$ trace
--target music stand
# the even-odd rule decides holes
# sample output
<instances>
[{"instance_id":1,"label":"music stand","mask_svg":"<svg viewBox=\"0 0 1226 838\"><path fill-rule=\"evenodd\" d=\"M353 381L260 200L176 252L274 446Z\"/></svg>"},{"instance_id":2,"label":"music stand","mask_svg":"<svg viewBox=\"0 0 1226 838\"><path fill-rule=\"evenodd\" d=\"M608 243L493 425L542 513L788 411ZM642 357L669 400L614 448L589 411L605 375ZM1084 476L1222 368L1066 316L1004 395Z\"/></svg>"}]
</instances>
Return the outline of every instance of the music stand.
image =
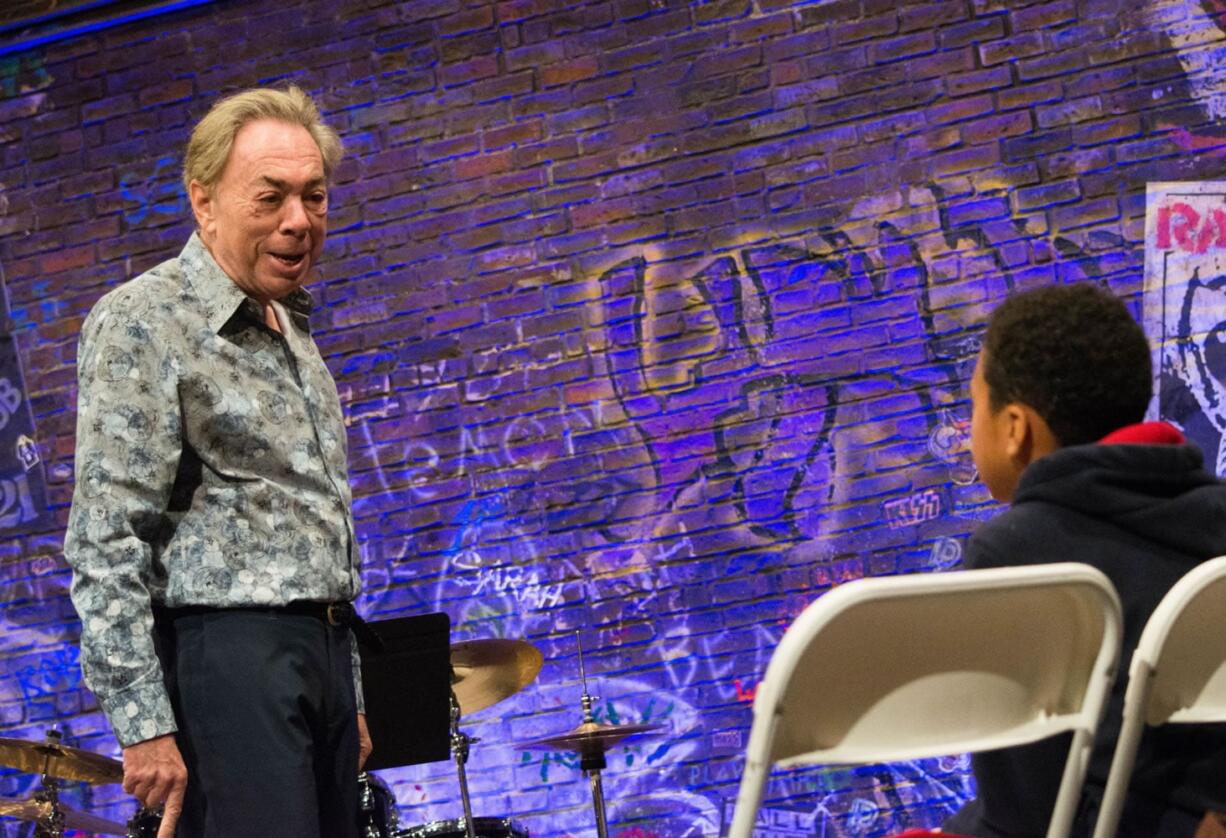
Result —
<instances>
[{"instance_id":1,"label":"music stand","mask_svg":"<svg viewBox=\"0 0 1226 838\"><path fill-rule=\"evenodd\" d=\"M384 648L378 651L359 641L367 723L375 748L365 766L365 771L446 760L450 758L450 706L451 684L449 617L443 612L366 623L381 640Z\"/></svg>"}]
</instances>

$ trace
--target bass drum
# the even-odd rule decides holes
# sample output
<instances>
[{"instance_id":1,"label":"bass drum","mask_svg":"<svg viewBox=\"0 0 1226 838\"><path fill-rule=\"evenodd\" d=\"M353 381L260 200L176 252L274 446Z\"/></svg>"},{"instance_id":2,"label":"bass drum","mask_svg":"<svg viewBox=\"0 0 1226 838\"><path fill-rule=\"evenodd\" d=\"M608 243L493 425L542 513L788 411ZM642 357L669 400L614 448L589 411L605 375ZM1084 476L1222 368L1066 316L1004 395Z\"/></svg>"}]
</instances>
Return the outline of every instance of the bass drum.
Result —
<instances>
[{"instance_id":1,"label":"bass drum","mask_svg":"<svg viewBox=\"0 0 1226 838\"><path fill-rule=\"evenodd\" d=\"M466 838L467 834L463 818L454 820L436 821L397 832L393 838ZM529 832L509 819L499 818L478 818L473 819L474 831L477 838L528 838Z\"/></svg>"}]
</instances>

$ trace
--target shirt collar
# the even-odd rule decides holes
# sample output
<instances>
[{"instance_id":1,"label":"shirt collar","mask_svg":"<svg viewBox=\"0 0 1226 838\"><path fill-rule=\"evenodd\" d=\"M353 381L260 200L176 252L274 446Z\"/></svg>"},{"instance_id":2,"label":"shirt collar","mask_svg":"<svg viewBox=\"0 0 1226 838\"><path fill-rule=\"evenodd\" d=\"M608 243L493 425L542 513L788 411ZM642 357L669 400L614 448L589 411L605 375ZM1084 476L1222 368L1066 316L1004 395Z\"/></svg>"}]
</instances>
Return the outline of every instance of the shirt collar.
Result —
<instances>
[{"instance_id":1,"label":"shirt collar","mask_svg":"<svg viewBox=\"0 0 1226 838\"><path fill-rule=\"evenodd\" d=\"M206 322L214 332L218 332L242 309L245 315L258 322L263 322L262 310L256 301L248 297L221 268L200 239L198 233L193 232L180 254L179 258L188 282L205 309ZM306 333L310 332L309 316L313 307L313 296L304 288L299 288L279 301L290 315L292 320Z\"/></svg>"}]
</instances>

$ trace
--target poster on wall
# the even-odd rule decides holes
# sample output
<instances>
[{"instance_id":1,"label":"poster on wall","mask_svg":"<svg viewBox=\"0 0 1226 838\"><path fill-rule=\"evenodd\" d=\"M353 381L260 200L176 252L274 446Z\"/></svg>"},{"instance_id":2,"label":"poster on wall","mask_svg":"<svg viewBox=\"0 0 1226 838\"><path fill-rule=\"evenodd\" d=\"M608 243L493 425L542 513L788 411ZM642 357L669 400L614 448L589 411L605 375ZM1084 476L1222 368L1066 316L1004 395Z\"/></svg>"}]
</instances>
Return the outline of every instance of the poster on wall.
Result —
<instances>
[{"instance_id":1,"label":"poster on wall","mask_svg":"<svg viewBox=\"0 0 1226 838\"><path fill-rule=\"evenodd\" d=\"M1144 325L1154 351L1154 369L1158 381L1157 396L1150 410L1150 418L1168 421L1180 428L1205 453L1206 465L1226 476L1226 182L1167 182L1147 184L1144 297Z\"/></svg>"},{"instance_id":2,"label":"poster on wall","mask_svg":"<svg viewBox=\"0 0 1226 838\"><path fill-rule=\"evenodd\" d=\"M16 340L12 334L0 334L0 537L18 530L25 530L39 522L45 509L45 489L44 468L35 439L34 423L26 394Z\"/></svg>"}]
</instances>

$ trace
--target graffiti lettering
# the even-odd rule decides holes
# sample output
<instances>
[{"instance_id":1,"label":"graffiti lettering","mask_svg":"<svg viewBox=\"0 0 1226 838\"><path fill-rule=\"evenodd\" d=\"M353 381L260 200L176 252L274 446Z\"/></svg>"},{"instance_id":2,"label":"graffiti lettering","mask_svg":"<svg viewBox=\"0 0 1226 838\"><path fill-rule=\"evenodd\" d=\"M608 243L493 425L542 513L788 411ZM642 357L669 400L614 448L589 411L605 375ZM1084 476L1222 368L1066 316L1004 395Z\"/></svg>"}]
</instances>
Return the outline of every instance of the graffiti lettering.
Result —
<instances>
[{"instance_id":1,"label":"graffiti lettering","mask_svg":"<svg viewBox=\"0 0 1226 838\"><path fill-rule=\"evenodd\" d=\"M54 79L47 70L42 56L32 55L0 57L0 98L8 99L46 88L53 83Z\"/></svg>"},{"instance_id":2,"label":"graffiti lettering","mask_svg":"<svg viewBox=\"0 0 1226 838\"><path fill-rule=\"evenodd\" d=\"M754 683L752 686L746 687L742 685L742 681L739 678L734 680L734 685L736 693L736 700L741 702L752 703L756 696L760 683Z\"/></svg>"},{"instance_id":3,"label":"graffiti lettering","mask_svg":"<svg viewBox=\"0 0 1226 838\"><path fill-rule=\"evenodd\" d=\"M514 566L506 568L479 569L478 581L473 591L473 597L483 593L512 594L525 606L537 609L559 606L563 601L563 583L542 584L536 571L526 572L523 567Z\"/></svg>"},{"instance_id":4,"label":"graffiti lettering","mask_svg":"<svg viewBox=\"0 0 1226 838\"><path fill-rule=\"evenodd\" d=\"M78 661L79 651L76 646L66 646L41 660L37 666L31 665L17 671L16 676L26 701L42 696L51 695L78 687L81 682L81 673Z\"/></svg>"},{"instance_id":5,"label":"graffiti lettering","mask_svg":"<svg viewBox=\"0 0 1226 838\"><path fill-rule=\"evenodd\" d=\"M958 539L947 537L943 537L934 542L931 550L929 567L933 570L942 570L954 567L961 563L963 552L962 542Z\"/></svg>"},{"instance_id":6,"label":"graffiti lettering","mask_svg":"<svg viewBox=\"0 0 1226 838\"><path fill-rule=\"evenodd\" d=\"M0 528L11 528L36 519L39 516L34 504L26 473L19 473L8 477L0 478Z\"/></svg>"},{"instance_id":7,"label":"graffiti lettering","mask_svg":"<svg viewBox=\"0 0 1226 838\"><path fill-rule=\"evenodd\" d=\"M939 517L943 507L942 493L935 490L928 490L900 499L884 502L882 506L889 528L894 529L916 525Z\"/></svg>"},{"instance_id":8,"label":"graffiti lettering","mask_svg":"<svg viewBox=\"0 0 1226 838\"><path fill-rule=\"evenodd\" d=\"M176 176L179 163L174 155L167 155L157 160L151 173L147 175L131 172L122 175L119 182L121 196L129 201L135 202L136 206L127 211L126 218L131 224L139 224L151 215L182 217L187 211L187 199L180 182Z\"/></svg>"},{"instance_id":9,"label":"graffiti lettering","mask_svg":"<svg viewBox=\"0 0 1226 838\"><path fill-rule=\"evenodd\" d=\"M1203 215L1185 202L1175 202L1168 205L1160 206L1157 211L1156 240L1157 247L1162 250L1170 250L1174 245L1188 253L1203 254L1211 247L1218 248L1226 247L1226 211L1215 208L1206 211Z\"/></svg>"},{"instance_id":10,"label":"graffiti lettering","mask_svg":"<svg viewBox=\"0 0 1226 838\"><path fill-rule=\"evenodd\" d=\"M23 398L21 391L13 385L7 377L0 379L0 429L6 427L11 418L16 412Z\"/></svg>"}]
</instances>

